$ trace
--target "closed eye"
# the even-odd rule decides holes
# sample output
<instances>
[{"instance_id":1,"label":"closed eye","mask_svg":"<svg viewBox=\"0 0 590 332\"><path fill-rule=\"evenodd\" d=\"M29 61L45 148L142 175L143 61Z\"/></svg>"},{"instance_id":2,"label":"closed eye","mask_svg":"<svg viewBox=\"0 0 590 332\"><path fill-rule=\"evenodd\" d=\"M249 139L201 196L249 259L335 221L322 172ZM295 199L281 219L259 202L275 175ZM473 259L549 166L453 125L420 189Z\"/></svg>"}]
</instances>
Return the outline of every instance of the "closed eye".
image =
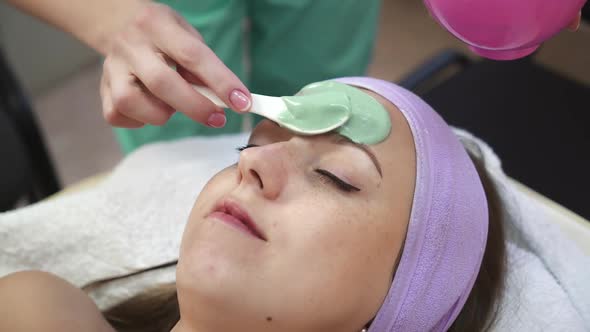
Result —
<instances>
[{"instance_id":1,"label":"closed eye","mask_svg":"<svg viewBox=\"0 0 590 332\"><path fill-rule=\"evenodd\" d=\"M325 178L329 180L339 189L346 192L356 192L360 191L360 188L358 188L344 181L332 173L326 170L322 169L316 169L315 171L321 175Z\"/></svg>"},{"instance_id":2,"label":"closed eye","mask_svg":"<svg viewBox=\"0 0 590 332\"><path fill-rule=\"evenodd\" d=\"M315 171L329 181L339 189L345 192L359 192L361 189L350 184L344 181L332 173L326 170L322 169L316 169ZM259 145L250 144L249 144L235 148L239 153L249 148L256 147Z\"/></svg>"},{"instance_id":3,"label":"closed eye","mask_svg":"<svg viewBox=\"0 0 590 332\"><path fill-rule=\"evenodd\" d=\"M240 152L241 152L249 148L253 147L257 147L259 145L250 144L246 144L248 145L241 146L236 148L237 151Z\"/></svg>"}]
</instances>

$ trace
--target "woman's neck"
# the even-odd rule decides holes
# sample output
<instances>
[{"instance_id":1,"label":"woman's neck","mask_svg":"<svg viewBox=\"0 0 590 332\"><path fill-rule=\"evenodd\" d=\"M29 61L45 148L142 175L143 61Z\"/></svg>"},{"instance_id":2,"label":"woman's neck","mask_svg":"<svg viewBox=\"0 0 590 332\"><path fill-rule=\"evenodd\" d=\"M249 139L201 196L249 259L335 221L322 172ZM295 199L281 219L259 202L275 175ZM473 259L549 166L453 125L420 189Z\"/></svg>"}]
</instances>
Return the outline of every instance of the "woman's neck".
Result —
<instances>
[{"instance_id":1,"label":"woman's neck","mask_svg":"<svg viewBox=\"0 0 590 332\"><path fill-rule=\"evenodd\" d=\"M191 328L185 324L184 324L182 320L179 320L172 329L171 332L202 332L200 331L196 331L196 330Z\"/></svg>"}]
</instances>

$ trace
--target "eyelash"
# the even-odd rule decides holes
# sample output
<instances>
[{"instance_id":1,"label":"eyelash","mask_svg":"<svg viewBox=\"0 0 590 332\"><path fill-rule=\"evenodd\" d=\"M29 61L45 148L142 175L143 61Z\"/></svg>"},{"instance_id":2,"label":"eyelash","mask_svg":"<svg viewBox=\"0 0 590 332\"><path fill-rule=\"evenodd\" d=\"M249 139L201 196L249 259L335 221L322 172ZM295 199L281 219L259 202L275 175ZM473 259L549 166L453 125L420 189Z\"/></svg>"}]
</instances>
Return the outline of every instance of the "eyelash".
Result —
<instances>
[{"instance_id":1,"label":"eyelash","mask_svg":"<svg viewBox=\"0 0 590 332\"><path fill-rule=\"evenodd\" d=\"M316 169L315 171L329 180L341 190L347 192L356 192L360 191L360 189L342 180L335 175L328 171L323 169Z\"/></svg>"},{"instance_id":2,"label":"eyelash","mask_svg":"<svg viewBox=\"0 0 590 332\"><path fill-rule=\"evenodd\" d=\"M252 144L248 144L246 145L237 147L236 149L238 152L238 153L243 151L244 150L245 150L252 147L257 147L257 145Z\"/></svg>"},{"instance_id":3,"label":"eyelash","mask_svg":"<svg viewBox=\"0 0 590 332\"><path fill-rule=\"evenodd\" d=\"M339 189L345 192L356 192L360 191L360 189L344 181L332 173L326 170L322 169L316 169L315 172L319 174L329 181ZM239 153L251 147L257 147L257 145L251 144L246 145L235 148Z\"/></svg>"}]
</instances>

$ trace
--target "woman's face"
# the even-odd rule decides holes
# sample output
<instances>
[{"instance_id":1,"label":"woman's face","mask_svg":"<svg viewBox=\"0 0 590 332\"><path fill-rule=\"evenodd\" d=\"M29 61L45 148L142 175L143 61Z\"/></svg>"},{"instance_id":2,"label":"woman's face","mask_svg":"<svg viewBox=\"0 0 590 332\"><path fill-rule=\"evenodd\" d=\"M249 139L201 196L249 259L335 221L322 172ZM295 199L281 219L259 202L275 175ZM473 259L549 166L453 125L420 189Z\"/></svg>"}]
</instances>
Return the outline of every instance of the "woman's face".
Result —
<instances>
[{"instance_id":1,"label":"woman's face","mask_svg":"<svg viewBox=\"0 0 590 332\"><path fill-rule=\"evenodd\" d=\"M195 203L183 236L177 275L177 283L182 325L196 331L220 330L263 331L359 331L376 314L390 286L396 263L401 252L411 209L415 179L415 155L413 139L404 117L396 107L378 95L365 91L373 96L389 110L392 123L391 135L384 141L374 146L361 147L336 134L307 137L295 135L269 121L262 121L252 133L248 147L241 152L238 163L223 170L210 180Z\"/></svg>"}]
</instances>

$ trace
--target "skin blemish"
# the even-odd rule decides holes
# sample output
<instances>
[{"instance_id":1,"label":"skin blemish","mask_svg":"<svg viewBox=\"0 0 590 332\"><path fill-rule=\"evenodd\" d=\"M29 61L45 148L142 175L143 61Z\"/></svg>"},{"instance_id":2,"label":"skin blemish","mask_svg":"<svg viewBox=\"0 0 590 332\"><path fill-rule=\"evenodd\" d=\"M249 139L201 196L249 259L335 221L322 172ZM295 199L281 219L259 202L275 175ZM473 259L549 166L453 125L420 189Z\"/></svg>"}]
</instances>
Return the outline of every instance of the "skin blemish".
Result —
<instances>
[{"instance_id":1,"label":"skin blemish","mask_svg":"<svg viewBox=\"0 0 590 332\"><path fill-rule=\"evenodd\" d=\"M272 318L273 317L270 316L266 317L266 321L269 322L273 321L272 320Z\"/></svg>"}]
</instances>

